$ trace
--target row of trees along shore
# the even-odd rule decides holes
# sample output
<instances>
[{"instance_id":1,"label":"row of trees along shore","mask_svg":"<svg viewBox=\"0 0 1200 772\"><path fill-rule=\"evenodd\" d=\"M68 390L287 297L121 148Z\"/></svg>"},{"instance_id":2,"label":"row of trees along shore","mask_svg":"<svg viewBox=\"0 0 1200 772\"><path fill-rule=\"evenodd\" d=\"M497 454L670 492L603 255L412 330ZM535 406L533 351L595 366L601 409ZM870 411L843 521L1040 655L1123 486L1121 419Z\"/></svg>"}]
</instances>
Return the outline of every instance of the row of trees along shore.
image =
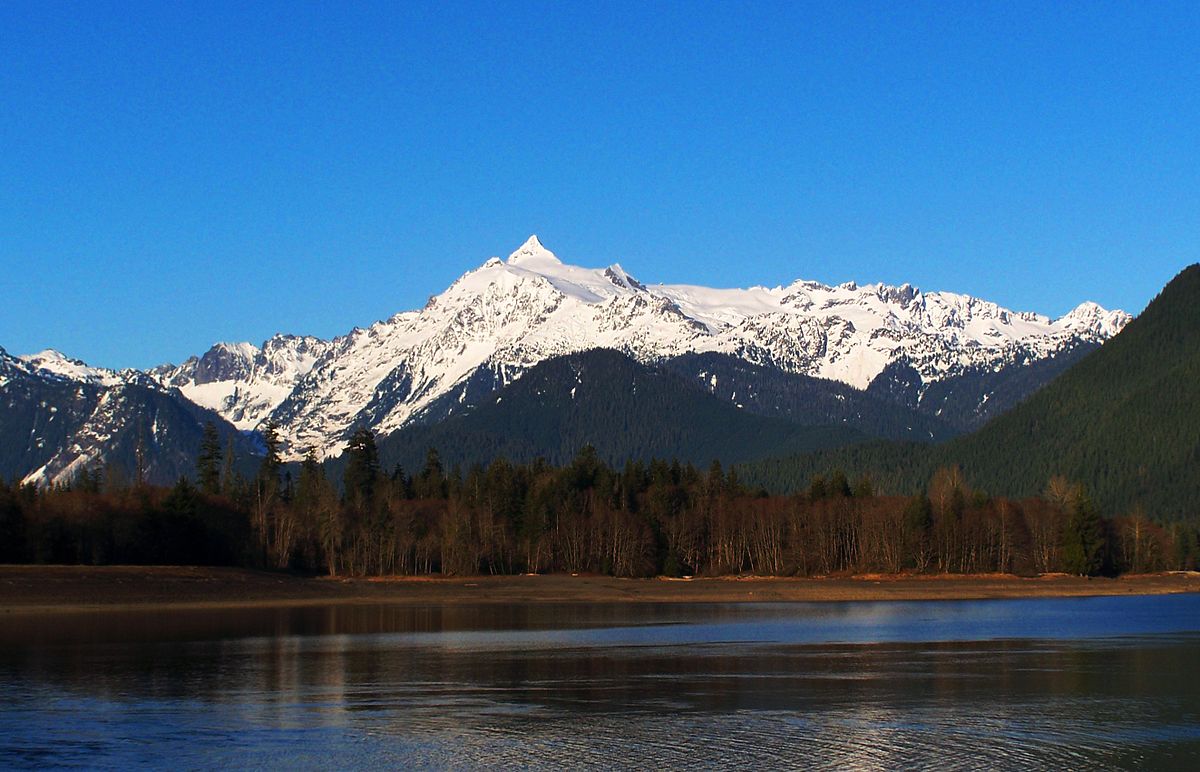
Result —
<instances>
[{"instance_id":1,"label":"row of trees along shore","mask_svg":"<svg viewBox=\"0 0 1200 772\"><path fill-rule=\"evenodd\" d=\"M311 451L294 477L280 460L278 438L272 426L265 431L266 454L253 480L236 473L210 426L201 449L196 480L181 479L172 489L125 482L112 469L81 472L73 482L46 489L0 482L0 562L236 565L344 575L445 574L463 575L569 571L629 576L750 574L812 576L846 572L1033 573L1110 574L1196 568L1198 552L1195 524L1158 525L1140 511L1104 519L1081 487L1053 477L1041 497L1013 501L973 491L957 467L939 469L923 494L912 498L876 495L868 479L851 482L840 472L813 479L806 492L784 497L748 490L716 462L707 470L665 461L629 462L619 471L605 464L586 446L569 465L514 464L500 458L485 467L445 470L433 449L420 471L381 470L373 434L358 430L346 447L342 491L338 491Z\"/></svg>"}]
</instances>

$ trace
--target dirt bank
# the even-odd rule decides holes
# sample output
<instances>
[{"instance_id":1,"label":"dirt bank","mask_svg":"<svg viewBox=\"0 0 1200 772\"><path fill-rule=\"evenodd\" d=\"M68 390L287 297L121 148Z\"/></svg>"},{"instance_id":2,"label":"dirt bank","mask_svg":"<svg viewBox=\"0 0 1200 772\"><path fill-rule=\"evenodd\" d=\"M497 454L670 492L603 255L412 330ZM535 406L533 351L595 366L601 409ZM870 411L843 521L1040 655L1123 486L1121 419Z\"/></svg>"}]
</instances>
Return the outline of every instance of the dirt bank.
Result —
<instances>
[{"instance_id":1,"label":"dirt bank","mask_svg":"<svg viewBox=\"0 0 1200 772\"><path fill-rule=\"evenodd\" d=\"M801 578L622 579L599 576L408 577L346 580L302 577L240 569L183 567L0 566L0 614L159 608L231 608L364 603L423 605L478 603L750 602L783 601L927 600L1180 593L1200 591L1200 573L1175 573L1127 576L1114 579L1060 576L1020 577L1010 575L852 576Z\"/></svg>"}]
</instances>

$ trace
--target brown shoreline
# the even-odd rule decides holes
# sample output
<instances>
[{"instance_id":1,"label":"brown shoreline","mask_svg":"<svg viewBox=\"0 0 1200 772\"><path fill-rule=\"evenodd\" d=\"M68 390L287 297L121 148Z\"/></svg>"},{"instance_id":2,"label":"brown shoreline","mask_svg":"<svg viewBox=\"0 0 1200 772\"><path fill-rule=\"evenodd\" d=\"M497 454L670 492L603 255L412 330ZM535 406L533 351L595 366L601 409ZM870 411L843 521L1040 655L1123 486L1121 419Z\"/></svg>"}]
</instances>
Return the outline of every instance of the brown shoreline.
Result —
<instances>
[{"instance_id":1,"label":"brown shoreline","mask_svg":"<svg viewBox=\"0 0 1200 772\"><path fill-rule=\"evenodd\" d=\"M1200 591L1200 573L1177 572L1105 578L1087 578L1059 575L1023 577L1008 575L876 575L811 578L737 577L687 579L625 579L588 575L441 577L400 577L380 579L305 578L284 574L227 568L161 567L0 566L0 614L63 613L136 610L270 608L351 604L389 604L419 606L520 603L625 603L833 602L896 600L939 600L1116 595L1150 595Z\"/></svg>"}]
</instances>

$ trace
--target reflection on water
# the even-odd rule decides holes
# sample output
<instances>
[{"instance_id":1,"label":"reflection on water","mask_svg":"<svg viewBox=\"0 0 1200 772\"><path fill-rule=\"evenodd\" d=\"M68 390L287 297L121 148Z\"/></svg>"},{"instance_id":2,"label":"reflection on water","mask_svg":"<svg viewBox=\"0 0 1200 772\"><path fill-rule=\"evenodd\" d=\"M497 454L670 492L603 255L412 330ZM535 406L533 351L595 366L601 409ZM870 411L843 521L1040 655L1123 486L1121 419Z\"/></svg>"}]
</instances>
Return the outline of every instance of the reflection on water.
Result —
<instances>
[{"instance_id":1,"label":"reflection on water","mask_svg":"<svg viewBox=\"0 0 1200 772\"><path fill-rule=\"evenodd\" d=\"M1190 767L1200 760L1200 595L1141 598L958 602L664 606L644 605L403 608L374 606L9 618L0 631L0 765L319 767L337 766L592 767L774 766L885 769L922 765L952 768Z\"/></svg>"}]
</instances>

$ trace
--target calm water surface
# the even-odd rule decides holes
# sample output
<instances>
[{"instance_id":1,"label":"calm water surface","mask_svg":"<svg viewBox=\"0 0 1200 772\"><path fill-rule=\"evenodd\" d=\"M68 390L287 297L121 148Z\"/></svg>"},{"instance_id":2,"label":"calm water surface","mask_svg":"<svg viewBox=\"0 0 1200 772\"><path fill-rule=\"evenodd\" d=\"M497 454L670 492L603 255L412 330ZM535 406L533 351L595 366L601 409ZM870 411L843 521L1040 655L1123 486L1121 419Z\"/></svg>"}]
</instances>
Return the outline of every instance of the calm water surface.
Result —
<instances>
[{"instance_id":1,"label":"calm water surface","mask_svg":"<svg viewBox=\"0 0 1200 772\"><path fill-rule=\"evenodd\" d=\"M311 768L348 767L845 768L1200 769L1200 595L1158 597L820 604L535 606L416 608L368 606L241 611L0 618L0 766Z\"/></svg>"}]
</instances>

